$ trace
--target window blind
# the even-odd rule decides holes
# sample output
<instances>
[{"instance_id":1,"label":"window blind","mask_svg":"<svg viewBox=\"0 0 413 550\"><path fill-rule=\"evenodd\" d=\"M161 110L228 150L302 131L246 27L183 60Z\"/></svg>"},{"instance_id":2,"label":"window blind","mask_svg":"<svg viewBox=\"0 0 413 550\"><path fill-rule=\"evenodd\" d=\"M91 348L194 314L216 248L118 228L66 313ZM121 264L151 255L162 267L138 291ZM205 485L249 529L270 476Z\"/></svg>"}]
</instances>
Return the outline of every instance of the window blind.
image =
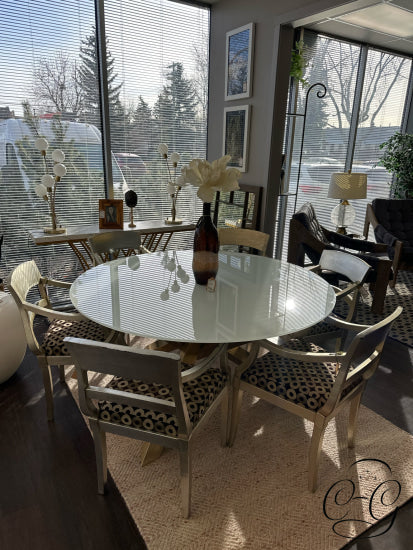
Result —
<instances>
[{"instance_id":1,"label":"window blind","mask_svg":"<svg viewBox=\"0 0 413 550\"><path fill-rule=\"evenodd\" d=\"M314 84L320 82L326 86L327 92L324 98L319 99L316 94L322 88L316 87L310 92L304 137L302 131L303 117L287 116L286 133L291 136L291 129L296 125L292 145L292 160L288 191L282 201L286 206L285 220L290 220L294 211L307 201L313 203L319 222L332 230L331 212L338 202L327 197L331 173L342 172L348 164L352 171L367 173L368 189L367 199L350 201L356 210L357 216L355 222L348 230L353 233L362 233L367 202L378 196L389 197L390 174L378 165L380 153L379 145L400 129L411 67L411 59L405 57L368 48L365 70L360 70L361 45L305 31L304 35L305 53L307 64L305 75L308 85L299 87L297 105L292 105L289 110L295 113L304 113L306 91ZM359 78L362 86L358 125L354 126L355 136L350 135L350 125L356 109L355 95ZM298 179L299 159L302 135L303 139L303 155ZM288 243L288 223L286 223L283 242ZM353 136L355 143L353 157L350 143ZM285 243L282 250L282 257L286 258L287 248Z\"/></svg>"},{"instance_id":2,"label":"window blind","mask_svg":"<svg viewBox=\"0 0 413 550\"><path fill-rule=\"evenodd\" d=\"M0 33L0 235L5 235L0 270L3 277L21 262L34 258L42 272L56 278L72 280L80 270L77 260L68 245L38 247L28 238L28 230L50 225L49 205L35 194L35 188L45 171L40 152L33 147L37 135L45 136L51 144L46 157L50 172L52 167L51 152L56 146L64 151L67 173L58 185L55 204L58 220L63 226L98 223L98 198L105 198L96 48L95 6L93 1L63 0L28 0L24 2L5 0L0 3L1 26ZM208 66L209 12L206 8L162 0L133 2L108 0L104 3L106 16L107 60L114 198L122 198L125 184L136 191L139 196L135 219L158 219L170 215L170 201L166 191L167 175L157 148L160 142L167 142L171 151L179 152L184 163L197 156L205 157ZM178 215L192 220L199 207L190 189L183 191L178 202Z\"/></svg>"}]
</instances>

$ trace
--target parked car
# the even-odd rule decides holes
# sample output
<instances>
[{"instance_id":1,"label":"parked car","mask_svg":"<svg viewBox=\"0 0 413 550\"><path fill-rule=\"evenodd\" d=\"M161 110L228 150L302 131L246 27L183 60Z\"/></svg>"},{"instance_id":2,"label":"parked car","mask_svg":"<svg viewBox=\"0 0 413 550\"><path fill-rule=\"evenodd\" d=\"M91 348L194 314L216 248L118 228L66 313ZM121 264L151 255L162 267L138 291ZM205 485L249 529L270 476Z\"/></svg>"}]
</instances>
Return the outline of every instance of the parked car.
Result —
<instances>
[{"instance_id":1,"label":"parked car","mask_svg":"<svg viewBox=\"0 0 413 550\"><path fill-rule=\"evenodd\" d=\"M137 178L145 174L147 170L145 164L139 155L131 153L114 153L115 157L124 176L127 181Z\"/></svg>"}]
</instances>

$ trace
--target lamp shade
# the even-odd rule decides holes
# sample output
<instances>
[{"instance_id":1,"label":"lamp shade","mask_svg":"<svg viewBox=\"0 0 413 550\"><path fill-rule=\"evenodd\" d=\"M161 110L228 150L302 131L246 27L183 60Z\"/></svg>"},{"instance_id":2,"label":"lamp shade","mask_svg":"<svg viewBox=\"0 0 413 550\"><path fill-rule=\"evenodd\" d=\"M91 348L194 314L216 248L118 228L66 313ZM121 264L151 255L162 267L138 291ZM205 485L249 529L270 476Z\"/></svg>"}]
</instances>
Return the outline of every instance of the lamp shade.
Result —
<instances>
[{"instance_id":1,"label":"lamp shade","mask_svg":"<svg viewBox=\"0 0 413 550\"><path fill-rule=\"evenodd\" d=\"M339 173L332 173L328 193L328 198L342 199L357 199L366 198L367 192L367 175L363 173L353 173L349 172Z\"/></svg>"}]
</instances>

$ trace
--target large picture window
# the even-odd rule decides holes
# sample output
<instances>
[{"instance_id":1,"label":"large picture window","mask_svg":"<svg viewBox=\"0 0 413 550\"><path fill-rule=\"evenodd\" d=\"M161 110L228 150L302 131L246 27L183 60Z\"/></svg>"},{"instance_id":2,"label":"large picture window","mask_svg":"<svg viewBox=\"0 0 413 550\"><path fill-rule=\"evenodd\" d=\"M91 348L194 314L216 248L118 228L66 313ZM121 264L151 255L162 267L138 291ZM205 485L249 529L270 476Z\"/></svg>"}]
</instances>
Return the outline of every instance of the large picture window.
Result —
<instances>
[{"instance_id":1,"label":"large picture window","mask_svg":"<svg viewBox=\"0 0 413 550\"><path fill-rule=\"evenodd\" d=\"M138 196L135 220L162 219L170 215L171 204L166 189L168 181L163 160L157 151L159 143L166 142L171 152L178 151L184 164L194 157L205 157L208 84L209 9L203 7L166 0L133 2L129 0L99 0L105 12L107 91L110 120L102 120L100 99L95 5L94 1L60 0L28 0L24 2L5 1L0 4L1 29L0 37L0 235L5 235L0 273L7 275L18 263L34 258L43 272L56 277L73 279L79 269L75 256L67 245L39 247L30 242L27 231L50 225L49 205L34 192L44 172L41 155L33 145L39 135L48 138L52 151L56 146L64 150L67 174L59 183L56 194L56 215L63 226L98 223L98 200L106 197L108 191L116 199L122 198L125 188L133 189ZM190 188L181 191L177 215L192 220L200 208ZM111 181L104 181L102 134L106 124L110 129Z\"/></svg>"},{"instance_id":2,"label":"large picture window","mask_svg":"<svg viewBox=\"0 0 413 550\"><path fill-rule=\"evenodd\" d=\"M305 77L310 86L318 82L326 85L327 93L321 100L316 96L317 88L310 92L304 137L302 131L303 117L287 116L286 131L291 140L291 164L285 196L281 197L279 213L280 221L277 231L278 256L281 250L281 242L288 242L288 222L283 233L281 223L289 220L294 211L307 201L312 203L322 224L334 230L330 215L337 201L327 197L331 173L349 170L367 174L367 198L351 201L357 214L354 224L349 228L352 233L362 234L366 205L375 197L389 197L391 176L379 163L380 151L379 145L402 128L404 111L412 63L408 57L305 31L304 40L307 65ZM293 101L290 110L294 113L303 113L307 88L300 85L295 106ZM302 137L302 158L299 164ZM283 257L286 253L286 246L283 246Z\"/></svg>"}]
</instances>

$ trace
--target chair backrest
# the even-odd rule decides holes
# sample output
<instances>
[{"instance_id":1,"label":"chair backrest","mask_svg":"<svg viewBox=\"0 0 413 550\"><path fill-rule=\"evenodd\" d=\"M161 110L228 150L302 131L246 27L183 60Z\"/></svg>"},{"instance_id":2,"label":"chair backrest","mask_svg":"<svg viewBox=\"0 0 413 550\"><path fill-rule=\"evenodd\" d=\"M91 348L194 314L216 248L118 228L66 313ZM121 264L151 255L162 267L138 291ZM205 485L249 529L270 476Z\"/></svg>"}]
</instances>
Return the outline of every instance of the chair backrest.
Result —
<instances>
[{"instance_id":1,"label":"chair backrest","mask_svg":"<svg viewBox=\"0 0 413 550\"><path fill-rule=\"evenodd\" d=\"M42 277L38 268L35 262L32 260L21 264L14 269L7 280L7 286L16 303L21 315L28 345L31 350L37 354L39 350L39 346L33 330L33 325L35 314L27 309L27 296L29 292L33 287L37 287L40 293L41 299L36 303L40 306L50 308L51 307L44 284L42 284Z\"/></svg>"},{"instance_id":2,"label":"chair backrest","mask_svg":"<svg viewBox=\"0 0 413 550\"><path fill-rule=\"evenodd\" d=\"M183 395L180 358L177 354L141 349L130 348L126 346L97 342L71 337L64 340L74 361L78 377L80 406L83 413L92 418L96 417L97 410L92 401L101 399L124 404L137 408L142 408L175 415L178 421L179 433L189 434L191 427L185 400ZM173 402L166 399L155 398L123 391L113 390L109 388L89 385L88 371L117 376L127 379L135 379L171 387L174 398Z\"/></svg>"},{"instance_id":3,"label":"chair backrest","mask_svg":"<svg viewBox=\"0 0 413 550\"><path fill-rule=\"evenodd\" d=\"M412 247L413 245L413 225L412 221L413 215L413 199L374 199L372 202L372 208L378 222L390 233L400 240L409 242ZM376 238L377 237L376 230L375 231Z\"/></svg>"},{"instance_id":4,"label":"chair backrest","mask_svg":"<svg viewBox=\"0 0 413 550\"><path fill-rule=\"evenodd\" d=\"M134 231L119 231L108 232L95 235L89 238L89 244L92 251L93 260L95 265L111 260L116 259L121 255L126 256L130 256L134 254L139 254L141 245L141 239L140 234Z\"/></svg>"},{"instance_id":5,"label":"chair backrest","mask_svg":"<svg viewBox=\"0 0 413 550\"><path fill-rule=\"evenodd\" d=\"M356 256L343 251L331 250L324 250L321 255L319 265L321 269L332 271L345 276L348 279L353 282L363 283L364 282L368 272L372 268L363 260Z\"/></svg>"},{"instance_id":6,"label":"chair backrest","mask_svg":"<svg viewBox=\"0 0 413 550\"><path fill-rule=\"evenodd\" d=\"M332 391L323 408L323 413L329 413L343 396L343 392L347 389L349 393L355 390L359 383L364 383L373 375L380 361L381 356L384 344L393 324L402 312L403 308L399 306L394 312L380 322L373 325L355 335L347 351L345 358L342 363Z\"/></svg>"},{"instance_id":7,"label":"chair backrest","mask_svg":"<svg viewBox=\"0 0 413 550\"><path fill-rule=\"evenodd\" d=\"M234 245L256 249L263 255L265 254L269 238L268 234L258 231L240 228L219 228L218 233L220 245Z\"/></svg>"}]
</instances>

